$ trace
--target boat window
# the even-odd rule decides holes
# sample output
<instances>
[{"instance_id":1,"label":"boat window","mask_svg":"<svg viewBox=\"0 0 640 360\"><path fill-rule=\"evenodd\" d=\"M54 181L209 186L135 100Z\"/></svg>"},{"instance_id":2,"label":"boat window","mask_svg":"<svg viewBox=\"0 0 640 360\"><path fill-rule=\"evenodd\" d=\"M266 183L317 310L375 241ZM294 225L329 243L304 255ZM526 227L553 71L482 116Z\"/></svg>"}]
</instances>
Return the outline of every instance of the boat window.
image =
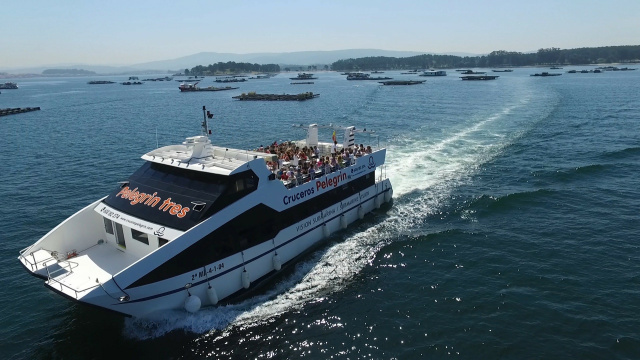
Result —
<instances>
[{"instance_id":1,"label":"boat window","mask_svg":"<svg viewBox=\"0 0 640 360\"><path fill-rule=\"evenodd\" d=\"M113 225L112 221L106 218L103 218L105 230L107 234L114 235L114 232Z\"/></svg>"},{"instance_id":2,"label":"boat window","mask_svg":"<svg viewBox=\"0 0 640 360\"><path fill-rule=\"evenodd\" d=\"M240 191L244 190L244 179L237 179L235 183L235 190L236 192L240 192Z\"/></svg>"},{"instance_id":3,"label":"boat window","mask_svg":"<svg viewBox=\"0 0 640 360\"><path fill-rule=\"evenodd\" d=\"M169 241L166 239L162 238L158 238L158 240L159 246L157 247L160 247L168 243Z\"/></svg>"},{"instance_id":4,"label":"boat window","mask_svg":"<svg viewBox=\"0 0 640 360\"><path fill-rule=\"evenodd\" d=\"M148 234L132 229L131 230L132 238L148 245L149 243Z\"/></svg>"},{"instance_id":5,"label":"boat window","mask_svg":"<svg viewBox=\"0 0 640 360\"><path fill-rule=\"evenodd\" d=\"M116 243L121 247L126 249L126 244L124 236L124 231L122 225L118 223L115 223L116 231Z\"/></svg>"}]
</instances>

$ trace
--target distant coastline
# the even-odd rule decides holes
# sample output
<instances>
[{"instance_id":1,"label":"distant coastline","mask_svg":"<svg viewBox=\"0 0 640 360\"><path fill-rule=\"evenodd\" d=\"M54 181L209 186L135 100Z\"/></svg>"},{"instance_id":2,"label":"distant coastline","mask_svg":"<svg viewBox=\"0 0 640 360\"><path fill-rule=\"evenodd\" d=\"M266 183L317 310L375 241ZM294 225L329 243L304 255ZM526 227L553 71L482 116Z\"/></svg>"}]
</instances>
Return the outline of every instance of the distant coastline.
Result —
<instances>
[{"instance_id":1,"label":"distant coastline","mask_svg":"<svg viewBox=\"0 0 640 360\"><path fill-rule=\"evenodd\" d=\"M630 64L640 62L640 45L629 45L571 49L548 48L539 50L534 53L525 53L500 50L484 55L441 55L413 52L391 51L371 49L361 49L326 51L311 51L275 54L236 54L202 53L164 61L159 61L122 67L90 65L56 66L55 68L37 67L16 70L0 69L0 78L24 78L58 76L67 76L138 75L182 72L188 69L195 75L200 70L210 70L211 65L200 65L222 63L221 58L226 57L225 62L234 63L240 58L251 59L250 63L254 66L261 62L269 66L271 72L276 72L276 65L286 71L310 71L327 70L342 71L363 70L425 69L432 68L511 67L561 65ZM223 73L227 70L215 69L216 73Z\"/></svg>"}]
</instances>

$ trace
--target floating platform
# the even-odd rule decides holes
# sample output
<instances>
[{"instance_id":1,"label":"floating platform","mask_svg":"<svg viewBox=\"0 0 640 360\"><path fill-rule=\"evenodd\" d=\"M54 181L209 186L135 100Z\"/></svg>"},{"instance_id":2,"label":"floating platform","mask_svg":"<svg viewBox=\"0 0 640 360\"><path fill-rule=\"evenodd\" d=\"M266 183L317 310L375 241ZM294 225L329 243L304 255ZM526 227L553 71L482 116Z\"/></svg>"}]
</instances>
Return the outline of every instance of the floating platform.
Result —
<instances>
[{"instance_id":1,"label":"floating platform","mask_svg":"<svg viewBox=\"0 0 640 360\"><path fill-rule=\"evenodd\" d=\"M384 81L378 82L384 85L410 85L421 84L425 82L427 80L405 80L407 81L399 80L396 80L392 81Z\"/></svg>"},{"instance_id":2,"label":"floating platform","mask_svg":"<svg viewBox=\"0 0 640 360\"><path fill-rule=\"evenodd\" d=\"M532 76L540 76L544 77L549 76L559 76L563 74L559 73L553 73L543 72L541 73L537 73L529 75Z\"/></svg>"},{"instance_id":3,"label":"floating platform","mask_svg":"<svg viewBox=\"0 0 640 360\"><path fill-rule=\"evenodd\" d=\"M231 78L229 79L216 79L215 82L219 83L223 83L240 82L244 82L248 80L244 78Z\"/></svg>"},{"instance_id":4,"label":"floating platform","mask_svg":"<svg viewBox=\"0 0 640 360\"><path fill-rule=\"evenodd\" d=\"M22 113L41 110L40 109L40 107L29 107L25 108L12 108L0 109L0 116L5 116L9 115Z\"/></svg>"},{"instance_id":5,"label":"floating platform","mask_svg":"<svg viewBox=\"0 0 640 360\"><path fill-rule=\"evenodd\" d=\"M182 86L178 88L183 92L189 92L210 91L220 91L231 90L240 89L237 87L233 87L229 86L223 87L215 87L211 86L203 88L197 87L196 86L184 87Z\"/></svg>"},{"instance_id":6,"label":"floating platform","mask_svg":"<svg viewBox=\"0 0 640 360\"><path fill-rule=\"evenodd\" d=\"M290 84L294 85L307 84L314 84L314 82L309 81L307 82L291 82Z\"/></svg>"},{"instance_id":7,"label":"floating platform","mask_svg":"<svg viewBox=\"0 0 640 360\"><path fill-rule=\"evenodd\" d=\"M486 75L470 75L468 76L461 76L460 78L463 80L494 80L500 76Z\"/></svg>"},{"instance_id":8,"label":"floating platform","mask_svg":"<svg viewBox=\"0 0 640 360\"><path fill-rule=\"evenodd\" d=\"M112 84L116 82L113 81L89 81L88 84Z\"/></svg>"},{"instance_id":9,"label":"floating platform","mask_svg":"<svg viewBox=\"0 0 640 360\"><path fill-rule=\"evenodd\" d=\"M315 98L319 96L319 94L314 94L311 92L305 92L307 93L293 94L258 94L254 93L244 94L232 97L234 99L241 100L264 101L302 101L311 99Z\"/></svg>"}]
</instances>

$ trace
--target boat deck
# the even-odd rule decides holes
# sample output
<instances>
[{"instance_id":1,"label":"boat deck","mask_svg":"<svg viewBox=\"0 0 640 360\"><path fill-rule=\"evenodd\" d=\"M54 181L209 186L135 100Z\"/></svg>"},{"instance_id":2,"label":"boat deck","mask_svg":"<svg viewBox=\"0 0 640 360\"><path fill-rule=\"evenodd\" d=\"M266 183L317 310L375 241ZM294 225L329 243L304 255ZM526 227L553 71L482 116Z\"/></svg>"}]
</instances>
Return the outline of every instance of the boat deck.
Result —
<instances>
[{"instance_id":1,"label":"boat deck","mask_svg":"<svg viewBox=\"0 0 640 360\"><path fill-rule=\"evenodd\" d=\"M77 299L80 293L97 287L100 283L104 283L111 280L112 276L134 263L139 259L128 252L121 251L111 244L104 243L92 247L67 260L58 262L60 269L50 272L51 277L47 282L51 287Z\"/></svg>"}]
</instances>

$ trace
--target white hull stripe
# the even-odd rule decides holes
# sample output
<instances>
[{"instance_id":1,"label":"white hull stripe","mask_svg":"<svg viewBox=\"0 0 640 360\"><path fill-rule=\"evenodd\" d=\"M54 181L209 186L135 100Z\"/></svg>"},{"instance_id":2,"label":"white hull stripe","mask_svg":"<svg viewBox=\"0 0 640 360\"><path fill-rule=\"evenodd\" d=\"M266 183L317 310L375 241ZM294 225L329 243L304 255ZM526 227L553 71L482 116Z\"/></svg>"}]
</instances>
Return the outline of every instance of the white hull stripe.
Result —
<instances>
[{"instance_id":1,"label":"white hull stripe","mask_svg":"<svg viewBox=\"0 0 640 360\"><path fill-rule=\"evenodd\" d=\"M337 218L343 214L354 209L362 204L372 200L377 196L391 190L391 188L387 188L379 193L370 197L362 202L343 211L330 218L323 223L321 223L294 237L288 240L268 251L254 257L255 258L250 259L243 264L238 265L222 272L216 274L206 279L193 283L192 284L192 288L198 286L214 279L220 277L258 259L269 254L314 230L324 225L324 223L329 222ZM128 301L126 302L113 303L112 305L121 305L151 300L157 298L173 294L185 290L185 287L176 289L142 298Z\"/></svg>"}]
</instances>

